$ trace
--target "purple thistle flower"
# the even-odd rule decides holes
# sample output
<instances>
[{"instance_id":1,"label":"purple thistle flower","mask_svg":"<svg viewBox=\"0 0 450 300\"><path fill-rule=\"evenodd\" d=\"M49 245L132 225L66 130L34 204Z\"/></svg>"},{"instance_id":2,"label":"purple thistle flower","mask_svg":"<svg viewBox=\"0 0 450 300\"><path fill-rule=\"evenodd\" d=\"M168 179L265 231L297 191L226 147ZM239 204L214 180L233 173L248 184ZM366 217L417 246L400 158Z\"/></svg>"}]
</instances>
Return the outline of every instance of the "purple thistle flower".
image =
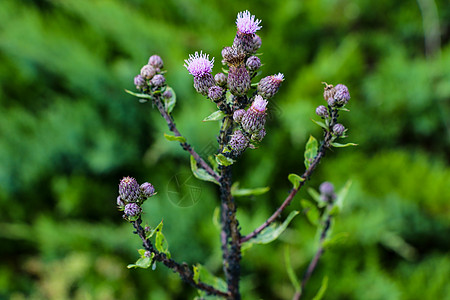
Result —
<instances>
[{"instance_id":1,"label":"purple thistle flower","mask_svg":"<svg viewBox=\"0 0 450 300\"><path fill-rule=\"evenodd\" d=\"M189 55L189 59L185 61L184 67L186 67L190 74L194 76L194 86L197 92L203 95L208 95L209 88L215 84L213 76L211 74L214 62L214 58L211 60L209 60L209 55L206 54L195 52L195 55Z\"/></svg>"},{"instance_id":2,"label":"purple thistle flower","mask_svg":"<svg viewBox=\"0 0 450 300\"><path fill-rule=\"evenodd\" d=\"M214 58L211 59L213 60L209 60L209 55L205 54L204 55L201 50L200 54L196 51L194 55L190 54L189 59L185 60L185 64L184 65L192 76L196 77L202 77L208 74L211 74L213 68L214 62Z\"/></svg>"},{"instance_id":3,"label":"purple thistle flower","mask_svg":"<svg viewBox=\"0 0 450 300\"><path fill-rule=\"evenodd\" d=\"M239 12L237 16L236 23L238 31L245 34L253 34L258 30L262 28L263 27L258 25L262 22L258 19L255 20L255 16L250 14L251 13L247 10L243 12Z\"/></svg>"},{"instance_id":4,"label":"purple thistle flower","mask_svg":"<svg viewBox=\"0 0 450 300\"><path fill-rule=\"evenodd\" d=\"M348 89L345 85L341 84L337 84L334 89L335 89L334 99L337 103L341 105L343 104L347 104L350 98L350 95Z\"/></svg>"},{"instance_id":5,"label":"purple thistle flower","mask_svg":"<svg viewBox=\"0 0 450 300\"><path fill-rule=\"evenodd\" d=\"M140 188L138 183L135 178L127 176L122 179L119 184L119 195L121 198L125 203L134 202L138 200L139 200L140 194Z\"/></svg>"}]
</instances>

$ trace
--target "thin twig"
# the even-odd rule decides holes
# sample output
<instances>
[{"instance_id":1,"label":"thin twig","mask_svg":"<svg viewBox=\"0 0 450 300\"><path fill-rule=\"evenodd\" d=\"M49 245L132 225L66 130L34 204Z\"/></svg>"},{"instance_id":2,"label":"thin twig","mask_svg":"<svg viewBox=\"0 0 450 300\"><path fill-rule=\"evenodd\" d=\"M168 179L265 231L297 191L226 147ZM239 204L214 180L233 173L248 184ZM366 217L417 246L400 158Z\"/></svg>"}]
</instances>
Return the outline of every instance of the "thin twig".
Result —
<instances>
[{"instance_id":1,"label":"thin twig","mask_svg":"<svg viewBox=\"0 0 450 300\"><path fill-rule=\"evenodd\" d=\"M143 242L143 247L148 251L154 254L154 260L162 263L180 276L182 280L186 282L197 289L202 290L211 295L216 295L226 297L230 297L229 293L221 291L211 286L200 281L195 282L194 278L194 274L191 270L188 265L184 263L182 264L176 262L172 259L168 258L165 254L158 251L154 248L150 240L146 238L144 228L141 226L142 220L140 216L136 221L132 222L133 226L136 230L134 233L138 234Z\"/></svg>"},{"instance_id":2,"label":"thin twig","mask_svg":"<svg viewBox=\"0 0 450 300\"><path fill-rule=\"evenodd\" d=\"M320 236L319 247L316 253L308 266L307 270L304 275L302 281L300 290L296 292L292 300L296 300L300 299L303 293L305 287L312 274L315 269L320 258L324 251L323 243L324 243L327 233L330 227L331 221L332 216L329 213L331 210L332 206L331 204L327 211L328 213L328 214L326 219Z\"/></svg>"},{"instance_id":3,"label":"thin twig","mask_svg":"<svg viewBox=\"0 0 450 300\"><path fill-rule=\"evenodd\" d=\"M330 147L330 143L334 137L331 133L333 126L337 123L338 111L337 109L333 109L331 117L331 121L328 130L324 132L324 140L322 141L317 154L310 165L301 176L302 180L297 188L292 189L289 194L278 209L261 225L249 234L241 238L240 241L241 244L248 241L256 236L260 233L279 217L285 208L289 206L292 201L297 193L302 187L305 183L310 177L322 158L325 156L326 150Z\"/></svg>"},{"instance_id":4,"label":"thin twig","mask_svg":"<svg viewBox=\"0 0 450 300\"><path fill-rule=\"evenodd\" d=\"M193 156L195 160L202 168L206 170L206 172L212 176L219 182L220 177L210 166L210 165L203 160L198 153L196 153L190 144L186 142L179 143L183 149L187 151ZM175 124L173 119L165 109L163 104L159 96L154 97L154 102L160 113L167 123L170 131L171 131L177 136L182 136Z\"/></svg>"}]
</instances>

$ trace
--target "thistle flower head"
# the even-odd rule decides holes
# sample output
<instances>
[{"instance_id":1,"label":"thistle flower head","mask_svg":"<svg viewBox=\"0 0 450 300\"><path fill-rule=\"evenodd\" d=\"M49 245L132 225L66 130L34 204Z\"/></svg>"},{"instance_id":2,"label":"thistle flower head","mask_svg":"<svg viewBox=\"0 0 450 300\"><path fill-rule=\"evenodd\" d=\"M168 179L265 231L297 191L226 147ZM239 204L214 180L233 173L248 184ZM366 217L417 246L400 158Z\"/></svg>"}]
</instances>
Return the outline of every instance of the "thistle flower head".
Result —
<instances>
[{"instance_id":1,"label":"thistle flower head","mask_svg":"<svg viewBox=\"0 0 450 300\"><path fill-rule=\"evenodd\" d=\"M282 81L284 81L284 76L282 73L278 73L278 74L265 77L261 79L257 86L258 94L262 96L267 99L271 98L277 93Z\"/></svg>"},{"instance_id":2,"label":"thistle flower head","mask_svg":"<svg viewBox=\"0 0 450 300\"><path fill-rule=\"evenodd\" d=\"M335 87L335 91L334 98L338 104L347 104L350 98L350 95L348 89L345 85L341 84L337 84Z\"/></svg>"},{"instance_id":3,"label":"thistle flower head","mask_svg":"<svg viewBox=\"0 0 450 300\"><path fill-rule=\"evenodd\" d=\"M209 59L209 55L205 54L196 52L195 53L194 55L190 54L189 59L185 60L185 64L183 65L188 69L189 73L195 77L202 77L208 74L211 74L213 67L214 63L214 59L213 57L210 61Z\"/></svg>"},{"instance_id":4,"label":"thistle flower head","mask_svg":"<svg viewBox=\"0 0 450 300\"><path fill-rule=\"evenodd\" d=\"M262 96L258 95L256 95L254 100L251 106L251 108L259 113L263 113L266 111L266 107L268 103L268 101L264 100Z\"/></svg>"},{"instance_id":5,"label":"thistle flower head","mask_svg":"<svg viewBox=\"0 0 450 300\"><path fill-rule=\"evenodd\" d=\"M258 19L255 19L255 16L250 14L251 13L247 10L243 12L239 12L237 16L236 23L238 31L245 34L253 34L258 30L262 28L263 27L258 25L262 22Z\"/></svg>"},{"instance_id":6,"label":"thistle flower head","mask_svg":"<svg viewBox=\"0 0 450 300\"><path fill-rule=\"evenodd\" d=\"M146 182L142 184L141 185L140 187L142 196L145 196L143 197L148 198L154 195L155 193L155 189L153 185L150 183Z\"/></svg>"},{"instance_id":7,"label":"thistle flower head","mask_svg":"<svg viewBox=\"0 0 450 300\"><path fill-rule=\"evenodd\" d=\"M131 202L135 202L139 199L140 195L140 188L138 182L132 177L127 176L129 177L125 177L120 181L119 186L119 195L124 202L127 203Z\"/></svg>"},{"instance_id":8,"label":"thistle flower head","mask_svg":"<svg viewBox=\"0 0 450 300\"><path fill-rule=\"evenodd\" d=\"M130 204L126 204L125 207L124 212L126 216L130 217L134 217L138 216L141 212L142 211L140 207L140 206L135 203L128 203Z\"/></svg>"}]
</instances>

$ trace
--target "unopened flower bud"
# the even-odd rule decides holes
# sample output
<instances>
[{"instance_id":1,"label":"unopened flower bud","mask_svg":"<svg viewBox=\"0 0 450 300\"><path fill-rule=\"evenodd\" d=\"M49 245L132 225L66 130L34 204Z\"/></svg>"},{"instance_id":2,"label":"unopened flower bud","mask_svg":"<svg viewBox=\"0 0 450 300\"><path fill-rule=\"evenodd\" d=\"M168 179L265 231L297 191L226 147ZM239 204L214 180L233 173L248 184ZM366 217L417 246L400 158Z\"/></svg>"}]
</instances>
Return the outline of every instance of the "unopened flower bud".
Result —
<instances>
[{"instance_id":1,"label":"unopened flower bud","mask_svg":"<svg viewBox=\"0 0 450 300\"><path fill-rule=\"evenodd\" d=\"M225 74L223 73L217 73L214 77L214 79L217 85L222 87L226 86L227 82L227 78Z\"/></svg>"},{"instance_id":2,"label":"unopened flower bud","mask_svg":"<svg viewBox=\"0 0 450 300\"><path fill-rule=\"evenodd\" d=\"M265 137L266 133L266 132L265 128L263 128L257 133L252 134L251 138L252 140L260 142Z\"/></svg>"},{"instance_id":3,"label":"unopened flower bud","mask_svg":"<svg viewBox=\"0 0 450 300\"><path fill-rule=\"evenodd\" d=\"M261 63L260 59L256 56L251 56L247 59L246 64L246 65L250 71L255 71L261 67Z\"/></svg>"},{"instance_id":4,"label":"unopened flower bud","mask_svg":"<svg viewBox=\"0 0 450 300\"><path fill-rule=\"evenodd\" d=\"M334 95L336 91L335 90L333 86L334 85L330 85L325 82L323 82L321 83L325 85L324 87L324 91L323 95L325 100L328 101L329 98L333 98Z\"/></svg>"},{"instance_id":5,"label":"unopened flower bud","mask_svg":"<svg viewBox=\"0 0 450 300\"><path fill-rule=\"evenodd\" d=\"M162 96L167 99L168 99L173 97L173 94L171 90L170 89L166 89L163 93Z\"/></svg>"},{"instance_id":6,"label":"unopened flower bud","mask_svg":"<svg viewBox=\"0 0 450 300\"><path fill-rule=\"evenodd\" d=\"M135 203L128 203L125 207L124 211L125 215L129 217L133 217L138 216L141 212L142 211L140 207L140 206Z\"/></svg>"},{"instance_id":7,"label":"unopened flower bud","mask_svg":"<svg viewBox=\"0 0 450 300\"><path fill-rule=\"evenodd\" d=\"M144 65L141 69L140 75L146 79L152 79L156 72L155 68L153 66L146 64L148 65Z\"/></svg>"},{"instance_id":8,"label":"unopened flower bud","mask_svg":"<svg viewBox=\"0 0 450 300\"><path fill-rule=\"evenodd\" d=\"M334 200L336 197L336 195L334 191L334 187L332 183L328 182L324 182L320 185L319 190L321 194L322 200L327 201Z\"/></svg>"},{"instance_id":9,"label":"unopened flower bud","mask_svg":"<svg viewBox=\"0 0 450 300\"><path fill-rule=\"evenodd\" d=\"M135 76L134 79L134 83L136 87L136 89L140 90L144 88L144 87L148 85L147 84L145 78L139 74L140 75Z\"/></svg>"},{"instance_id":10,"label":"unopened flower bud","mask_svg":"<svg viewBox=\"0 0 450 300\"><path fill-rule=\"evenodd\" d=\"M256 34L254 34L253 39L253 43L252 41L253 47L252 53L256 53L259 48L261 47L262 43L260 36Z\"/></svg>"},{"instance_id":11,"label":"unopened flower bud","mask_svg":"<svg viewBox=\"0 0 450 300\"><path fill-rule=\"evenodd\" d=\"M230 66L229 70L227 83L229 89L232 94L237 96L241 96L245 95L250 88L251 82L250 74L243 64L237 67L235 66Z\"/></svg>"},{"instance_id":12,"label":"unopened flower bud","mask_svg":"<svg viewBox=\"0 0 450 300\"><path fill-rule=\"evenodd\" d=\"M245 52L240 48L236 47L232 46L234 47L225 47L222 49L222 53L223 61L229 65L232 66L238 66L242 64L246 56Z\"/></svg>"},{"instance_id":13,"label":"unopened flower bud","mask_svg":"<svg viewBox=\"0 0 450 300\"><path fill-rule=\"evenodd\" d=\"M203 95L208 95L209 88L215 84L213 76L211 74L214 62L214 58L209 61L209 55L201 53L195 52L195 55L189 55L189 59L185 61L184 65L190 73L194 76L194 86L197 91Z\"/></svg>"},{"instance_id":14,"label":"unopened flower bud","mask_svg":"<svg viewBox=\"0 0 450 300\"><path fill-rule=\"evenodd\" d=\"M144 230L146 233L150 232L151 229L150 226L146 225L144 228Z\"/></svg>"},{"instance_id":15,"label":"unopened flower bud","mask_svg":"<svg viewBox=\"0 0 450 300\"><path fill-rule=\"evenodd\" d=\"M342 105L347 104L350 98L350 95L348 89L345 85L341 84L339 84L334 87L335 91L334 98L336 102L338 105Z\"/></svg>"},{"instance_id":16,"label":"unopened flower bud","mask_svg":"<svg viewBox=\"0 0 450 300\"><path fill-rule=\"evenodd\" d=\"M139 199L140 195L140 188L138 182L132 177L125 177L120 181L119 186L119 195L124 202L125 200L125 203L131 202L135 202Z\"/></svg>"},{"instance_id":17,"label":"unopened flower bud","mask_svg":"<svg viewBox=\"0 0 450 300\"><path fill-rule=\"evenodd\" d=\"M148 198L154 195L155 193L155 189L153 185L150 183L146 182L142 184L141 183L140 190L141 188L141 193L143 197Z\"/></svg>"},{"instance_id":18,"label":"unopened flower bud","mask_svg":"<svg viewBox=\"0 0 450 300\"><path fill-rule=\"evenodd\" d=\"M243 109L239 109L235 111L233 115L233 118L235 122L240 123L242 119L242 118L245 114L247 112Z\"/></svg>"},{"instance_id":19,"label":"unopened flower bud","mask_svg":"<svg viewBox=\"0 0 450 300\"><path fill-rule=\"evenodd\" d=\"M117 205L119 208L123 208L125 204L119 195L117 198Z\"/></svg>"},{"instance_id":20,"label":"unopened flower bud","mask_svg":"<svg viewBox=\"0 0 450 300\"><path fill-rule=\"evenodd\" d=\"M265 99L269 99L273 97L278 91L279 87L284 79L284 75L281 73L276 74L278 75L272 75L261 79L257 86L258 94L265 98Z\"/></svg>"},{"instance_id":21,"label":"unopened flower bud","mask_svg":"<svg viewBox=\"0 0 450 300\"><path fill-rule=\"evenodd\" d=\"M240 152L246 149L249 143L248 139L245 136L240 130L236 130L231 137L231 138L229 142L229 146L234 150Z\"/></svg>"},{"instance_id":22,"label":"unopened flower bud","mask_svg":"<svg viewBox=\"0 0 450 300\"><path fill-rule=\"evenodd\" d=\"M265 100L259 95L257 95L254 100L250 108L246 112L242 118L241 125L244 130L249 133L258 133L264 126L266 119L265 120L266 114L266 106L269 102Z\"/></svg>"},{"instance_id":23,"label":"unopened flower bud","mask_svg":"<svg viewBox=\"0 0 450 300\"><path fill-rule=\"evenodd\" d=\"M326 107L322 105L321 105L316 108L316 114L321 117L323 118L327 118L328 116L328 111Z\"/></svg>"},{"instance_id":24,"label":"unopened flower bud","mask_svg":"<svg viewBox=\"0 0 450 300\"><path fill-rule=\"evenodd\" d=\"M148 64L153 66L156 69L162 69L163 67L163 61L160 56L156 55L152 55L149 59Z\"/></svg>"},{"instance_id":25,"label":"unopened flower bud","mask_svg":"<svg viewBox=\"0 0 450 300\"><path fill-rule=\"evenodd\" d=\"M151 258L151 252L149 251L145 251L144 256L148 258Z\"/></svg>"},{"instance_id":26,"label":"unopened flower bud","mask_svg":"<svg viewBox=\"0 0 450 300\"><path fill-rule=\"evenodd\" d=\"M328 106L333 107L334 107L336 103L335 102L334 98L330 97L331 98L328 98L327 102Z\"/></svg>"},{"instance_id":27,"label":"unopened flower bud","mask_svg":"<svg viewBox=\"0 0 450 300\"><path fill-rule=\"evenodd\" d=\"M220 100L222 98L223 94L223 90L221 87L217 86L214 85L209 88L208 96L212 101L216 102Z\"/></svg>"},{"instance_id":28,"label":"unopened flower bud","mask_svg":"<svg viewBox=\"0 0 450 300\"><path fill-rule=\"evenodd\" d=\"M345 129L345 128L342 124L338 123L333 126L333 130L334 134L336 134L338 136L342 135L344 133Z\"/></svg>"},{"instance_id":29,"label":"unopened flower bud","mask_svg":"<svg viewBox=\"0 0 450 300\"><path fill-rule=\"evenodd\" d=\"M165 83L165 77L163 75L159 74L155 75L151 80L151 84L156 87L162 87Z\"/></svg>"}]
</instances>

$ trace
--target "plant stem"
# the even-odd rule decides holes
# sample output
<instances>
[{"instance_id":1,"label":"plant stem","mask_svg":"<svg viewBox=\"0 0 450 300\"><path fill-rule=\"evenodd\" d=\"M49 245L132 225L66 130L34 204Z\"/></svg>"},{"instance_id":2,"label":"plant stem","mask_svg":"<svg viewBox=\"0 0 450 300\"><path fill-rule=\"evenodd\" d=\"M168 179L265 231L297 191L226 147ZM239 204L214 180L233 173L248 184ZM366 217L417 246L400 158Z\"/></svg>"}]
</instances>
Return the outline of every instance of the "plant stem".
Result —
<instances>
[{"instance_id":1,"label":"plant stem","mask_svg":"<svg viewBox=\"0 0 450 300\"><path fill-rule=\"evenodd\" d=\"M234 199L231 194L231 185L232 179L231 166L219 166L220 170L220 179L221 217L222 230L221 231L221 237L223 257L223 265L229 292L230 294L229 299L240 299L239 285L240 277L240 261L241 257L239 224L236 218L236 207ZM220 150L223 150L228 141L227 140L231 133L232 129L232 121L231 116L225 116L220 133L219 140Z\"/></svg>"},{"instance_id":2,"label":"plant stem","mask_svg":"<svg viewBox=\"0 0 450 300\"><path fill-rule=\"evenodd\" d=\"M225 297L229 297L229 293L218 290L211 286L200 281L195 282L194 278L194 274L186 263L180 264L171 259L167 257L165 253L162 253L156 250L149 239L146 239L145 232L141 225L142 221L140 216L136 221L132 222L133 226L135 229L134 233L139 235L139 236L143 242L143 247L148 251L154 254L154 260L163 263L167 267L171 269L181 277L181 279L197 289L202 290L211 295L216 295Z\"/></svg>"},{"instance_id":3,"label":"plant stem","mask_svg":"<svg viewBox=\"0 0 450 300\"><path fill-rule=\"evenodd\" d=\"M181 147L192 155L197 163L219 182L219 175L202 159L198 153L196 153L190 144L186 142L182 142L184 143L180 143ZM167 123L170 131L171 131L177 136L182 136L175 124L173 119L167 112L164 108L164 106L159 96L155 96L153 100L160 113Z\"/></svg>"},{"instance_id":4,"label":"plant stem","mask_svg":"<svg viewBox=\"0 0 450 300\"><path fill-rule=\"evenodd\" d=\"M316 253L310 263L303 277L300 290L296 292L296 293L293 298L293 300L297 300L301 298L302 294L307 283L316 267L319 260L324 251L323 243L324 243L326 236L331 224L331 220L332 216L328 213L330 212L333 205L331 204L328 208L327 210L328 214L325 221L322 231L320 236L319 247Z\"/></svg>"}]
</instances>

